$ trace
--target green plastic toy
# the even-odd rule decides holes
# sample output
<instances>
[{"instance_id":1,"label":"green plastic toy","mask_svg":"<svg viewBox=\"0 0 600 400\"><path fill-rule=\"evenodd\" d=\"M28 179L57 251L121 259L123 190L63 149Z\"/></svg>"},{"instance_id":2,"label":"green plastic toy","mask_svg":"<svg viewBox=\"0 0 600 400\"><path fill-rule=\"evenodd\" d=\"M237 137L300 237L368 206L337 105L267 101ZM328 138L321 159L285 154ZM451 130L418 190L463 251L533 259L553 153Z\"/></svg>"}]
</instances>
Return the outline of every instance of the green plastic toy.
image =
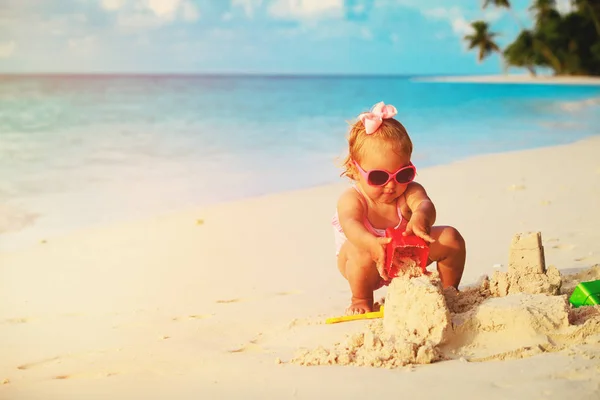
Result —
<instances>
[{"instance_id":1,"label":"green plastic toy","mask_svg":"<svg viewBox=\"0 0 600 400\"><path fill-rule=\"evenodd\" d=\"M570 297L569 300L572 305L577 308L578 307L588 305L596 305L600 304L600 280L596 280L594 281L582 282L578 284L573 293Z\"/></svg>"}]
</instances>

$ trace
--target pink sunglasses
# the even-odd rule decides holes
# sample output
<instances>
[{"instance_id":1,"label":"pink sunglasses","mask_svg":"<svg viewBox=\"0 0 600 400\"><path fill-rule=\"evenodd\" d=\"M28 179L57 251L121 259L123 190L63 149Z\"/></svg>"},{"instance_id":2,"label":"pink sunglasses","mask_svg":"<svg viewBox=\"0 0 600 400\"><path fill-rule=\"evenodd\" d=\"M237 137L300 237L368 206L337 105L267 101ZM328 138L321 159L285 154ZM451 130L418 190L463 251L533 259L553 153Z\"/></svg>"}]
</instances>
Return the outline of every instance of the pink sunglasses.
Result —
<instances>
[{"instance_id":1,"label":"pink sunglasses","mask_svg":"<svg viewBox=\"0 0 600 400\"><path fill-rule=\"evenodd\" d=\"M391 179L395 179L398 184L406 184L412 182L416 175L416 167L411 163L407 166L402 167L395 172L391 172L384 170L378 170L378 169L367 171L363 170L357 162L353 160L354 163L363 177L372 186L385 186Z\"/></svg>"}]
</instances>

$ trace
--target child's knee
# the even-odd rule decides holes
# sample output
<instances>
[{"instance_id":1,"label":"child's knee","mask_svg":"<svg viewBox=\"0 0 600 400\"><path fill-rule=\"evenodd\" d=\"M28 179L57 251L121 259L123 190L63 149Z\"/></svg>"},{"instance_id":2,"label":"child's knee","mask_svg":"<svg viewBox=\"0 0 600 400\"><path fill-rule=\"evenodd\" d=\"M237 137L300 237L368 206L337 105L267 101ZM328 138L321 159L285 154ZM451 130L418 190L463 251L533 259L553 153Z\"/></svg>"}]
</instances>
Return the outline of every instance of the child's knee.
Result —
<instances>
[{"instance_id":1,"label":"child's knee","mask_svg":"<svg viewBox=\"0 0 600 400\"><path fill-rule=\"evenodd\" d=\"M362 269L370 268L374 264L370 254L365 251L356 249L351 255L350 260L355 267Z\"/></svg>"},{"instance_id":2,"label":"child's knee","mask_svg":"<svg viewBox=\"0 0 600 400\"><path fill-rule=\"evenodd\" d=\"M465 241L463 237L457 229L449 226L445 228L439 238L439 240L443 245L455 250L461 251L465 251L466 247Z\"/></svg>"},{"instance_id":3,"label":"child's knee","mask_svg":"<svg viewBox=\"0 0 600 400\"><path fill-rule=\"evenodd\" d=\"M355 272L361 271L366 272L364 271L369 271L374 268L374 262L368 252L361 250L355 248L349 255L348 260L351 267Z\"/></svg>"}]
</instances>

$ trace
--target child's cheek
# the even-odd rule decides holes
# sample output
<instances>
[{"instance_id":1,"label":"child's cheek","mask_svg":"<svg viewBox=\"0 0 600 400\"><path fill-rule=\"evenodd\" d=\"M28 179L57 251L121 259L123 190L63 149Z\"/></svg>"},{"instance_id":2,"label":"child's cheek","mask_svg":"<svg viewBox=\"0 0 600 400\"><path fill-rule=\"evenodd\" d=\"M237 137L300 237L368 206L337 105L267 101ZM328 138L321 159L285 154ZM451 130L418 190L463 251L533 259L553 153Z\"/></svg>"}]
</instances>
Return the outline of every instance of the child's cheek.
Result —
<instances>
[{"instance_id":1,"label":"child's cheek","mask_svg":"<svg viewBox=\"0 0 600 400\"><path fill-rule=\"evenodd\" d=\"M367 185L367 189L366 190L369 195L369 197L374 198L382 195L384 191L383 188L379 187L375 187L370 185Z\"/></svg>"}]
</instances>

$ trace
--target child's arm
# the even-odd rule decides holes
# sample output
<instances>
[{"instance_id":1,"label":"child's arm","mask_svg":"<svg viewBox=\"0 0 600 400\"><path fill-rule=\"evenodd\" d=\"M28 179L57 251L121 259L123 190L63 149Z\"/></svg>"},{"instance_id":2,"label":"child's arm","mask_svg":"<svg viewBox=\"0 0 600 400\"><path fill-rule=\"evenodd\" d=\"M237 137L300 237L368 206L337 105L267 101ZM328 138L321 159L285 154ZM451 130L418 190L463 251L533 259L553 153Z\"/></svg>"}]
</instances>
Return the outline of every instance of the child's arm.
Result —
<instances>
[{"instance_id":1,"label":"child's arm","mask_svg":"<svg viewBox=\"0 0 600 400\"><path fill-rule=\"evenodd\" d=\"M415 182L412 182L408 187L405 193L405 196L407 205L411 211L411 217L407 225L405 235L415 234L425 240L431 242L435 241L429 234L432 226L435 222L436 218L436 210L434 205L422 185Z\"/></svg>"},{"instance_id":2,"label":"child's arm","mask_svg":"<svg viewBox=\"0 0 600 400\"><path fill-rule=\"evenodd\" d=\"M384 245L388 243L392 239L384 237L377 237L371 233L365 228L364 221L366 210L365 206L354 190L349 190L342 195L338 201L337 208L339 221L344 233L350 242L356 247L361 250L369 252L379 272L383 279L388 279L384 269L385 256Z\"/></svg>"}]
</instances>

